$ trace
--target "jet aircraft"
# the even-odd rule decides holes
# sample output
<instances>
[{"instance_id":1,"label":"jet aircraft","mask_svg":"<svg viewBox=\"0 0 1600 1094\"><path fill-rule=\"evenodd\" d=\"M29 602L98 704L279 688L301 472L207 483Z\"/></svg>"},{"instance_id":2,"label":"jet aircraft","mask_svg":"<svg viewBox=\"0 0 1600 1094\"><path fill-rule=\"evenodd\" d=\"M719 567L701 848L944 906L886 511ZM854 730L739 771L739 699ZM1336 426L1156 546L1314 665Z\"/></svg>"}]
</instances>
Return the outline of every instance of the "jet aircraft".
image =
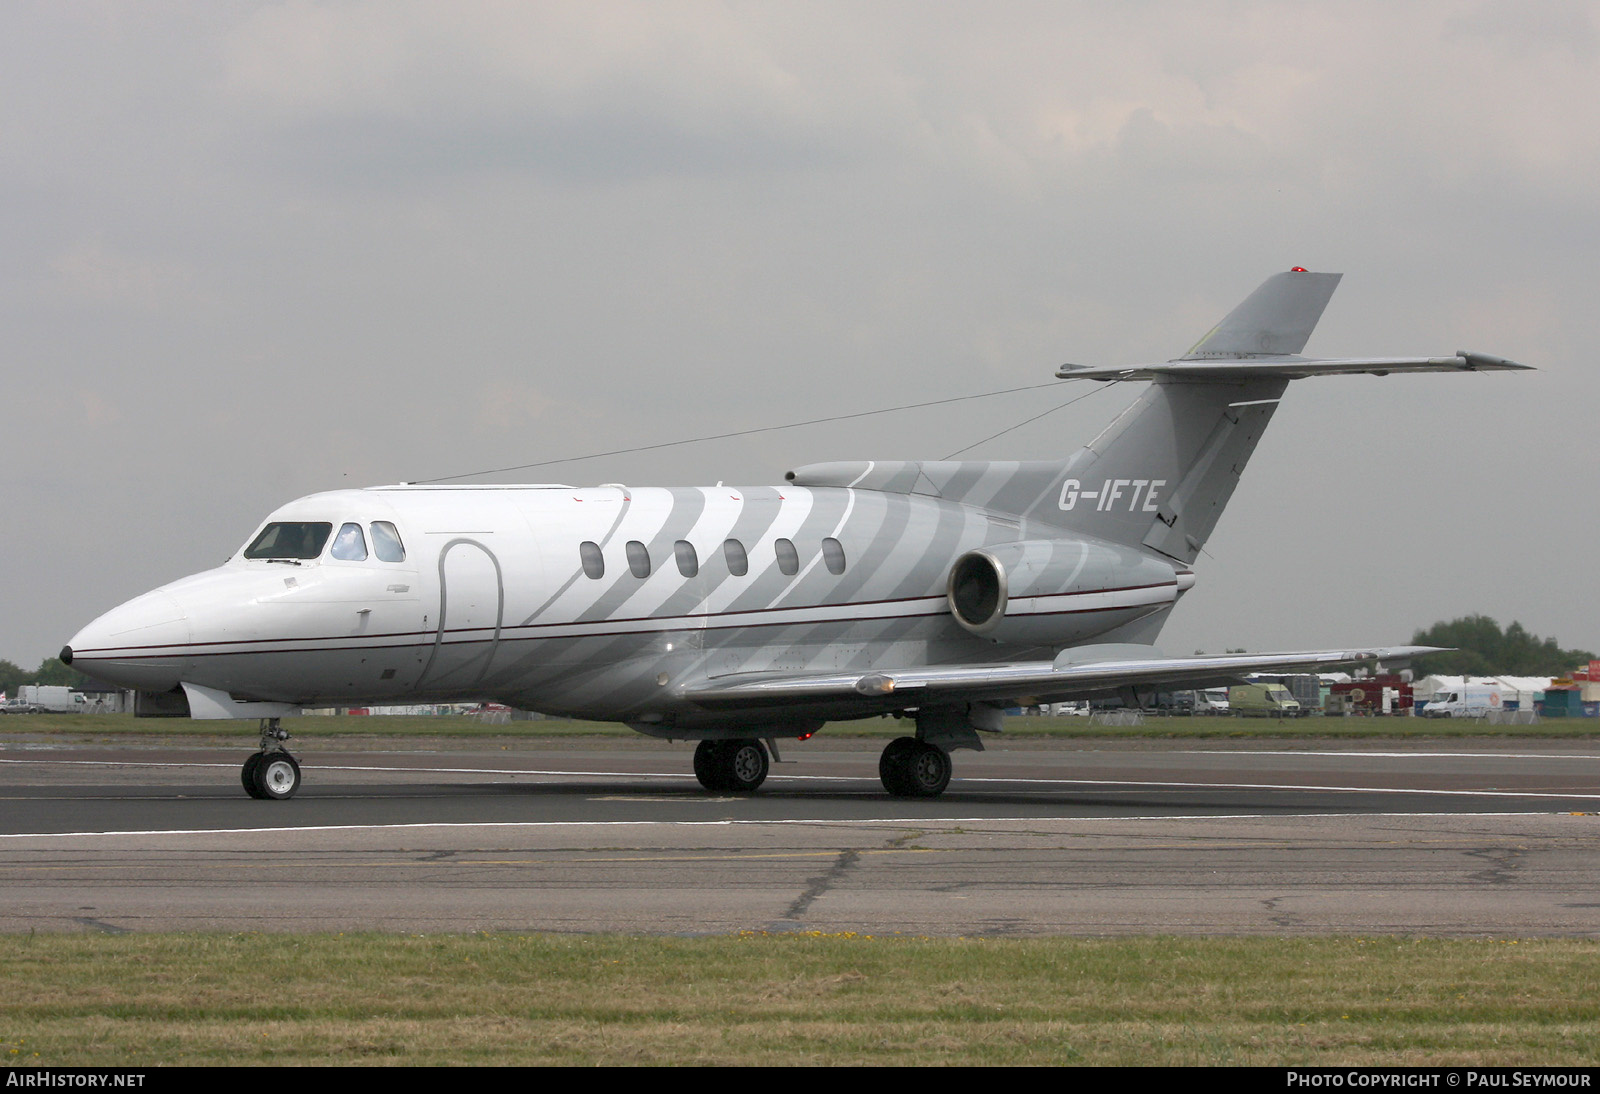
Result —
<instances>
[{"instance_id":1,"label":"jet aircraft","mask_svg":"<svg viewBox=\"0 0 1600 1094\"><path fill-rule=\"evenodd\" d=\"M843 461L796 468L778 486L667 488L549 485L391 486L320 493L285 504L221 567L168 584L111 610L74 635L60 658L89 675L138 691L138 713L260 719L260 745L240 772L245 789L257 799L287 799L302 781L279 720L306 707L487 700L554 715L616 721L656 738L697 741L693 770L707 790L746 793L762 785L779 740L807 739L828 721L894 715L915 728L883 749L878 774L890 795L932 798L948 786L952 751L983 748L982 734L999 731L1006 706L1229 684L1254 671L1316 671L1408 657L1426 649L1406 647L1168 658L1152 644L1174 607L1196 581L1193 566L1290 380L1338 374L1525 369L1526 365L1465 351L1443 357L1309 358L1301 352L1342 275L1296 269L1272 276L1179 359L1125 368L1061 367L1060 378L1151 382L1139 398L1087 446L1060 461Z\"/></svg>"}]
</instances>

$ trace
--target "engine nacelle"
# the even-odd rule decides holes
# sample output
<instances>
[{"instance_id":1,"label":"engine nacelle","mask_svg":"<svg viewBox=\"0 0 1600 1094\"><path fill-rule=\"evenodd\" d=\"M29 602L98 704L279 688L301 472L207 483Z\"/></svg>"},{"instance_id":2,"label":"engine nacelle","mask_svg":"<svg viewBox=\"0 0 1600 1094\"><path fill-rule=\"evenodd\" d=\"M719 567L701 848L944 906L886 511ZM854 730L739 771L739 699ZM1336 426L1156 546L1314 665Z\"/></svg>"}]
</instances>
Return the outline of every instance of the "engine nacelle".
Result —
<instances>
[{"instance_id":1,"label":"engine nacelle","mask_svg":"<svg viewBox=\"0 0 1600 1094\"><path fill-rule=\"evenodd\" d=\"M1033 646L1064 645L1088 639L1170 607L1194 582L1193 573L1130 548L1091 540L1066 539L1024 541L977 548L957 558L949 573L947 598L951 614L968 632L1000 643Z\"/></svg>"}]
</instances>

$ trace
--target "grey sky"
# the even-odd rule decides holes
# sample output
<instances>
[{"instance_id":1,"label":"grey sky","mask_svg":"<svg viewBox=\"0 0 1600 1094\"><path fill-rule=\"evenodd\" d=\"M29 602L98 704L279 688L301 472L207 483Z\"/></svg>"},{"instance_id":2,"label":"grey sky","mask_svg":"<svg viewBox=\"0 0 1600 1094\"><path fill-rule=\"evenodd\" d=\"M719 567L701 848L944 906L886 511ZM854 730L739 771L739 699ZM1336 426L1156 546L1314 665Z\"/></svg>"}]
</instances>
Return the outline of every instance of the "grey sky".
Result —
<instances>
[{"instance_id":1,"label":"grey sky","mask_svg":"<svg viewBox=\"0 0 1600 1094\"><path fill-rule=\"evenodd\" d=\"M1593 3L591 3L107 4L48 2L0 5L0 337L6 379L0 449L0 656L32 667L96 614L145 589L222 561L275 505L315 490L422 478L1045 381L1059 363L1125 364L1179 354L1268 274L1295 265L1347 273L1308 353L1494 352L1537 366L1538 374L1310 380L1290 389L1162 642L1172 652L1399 642L1434 620L1481 611L1577 646L1600 647L1595 605L1596 319L1600 266L1600 7ZM825 459L939 457L1077 393L1070 388L525 473L510 481L775 482L789 467ZM1069 453L1136 394L1117 386L968 454L1035 459Z\"/></svg>"}]
</instances>

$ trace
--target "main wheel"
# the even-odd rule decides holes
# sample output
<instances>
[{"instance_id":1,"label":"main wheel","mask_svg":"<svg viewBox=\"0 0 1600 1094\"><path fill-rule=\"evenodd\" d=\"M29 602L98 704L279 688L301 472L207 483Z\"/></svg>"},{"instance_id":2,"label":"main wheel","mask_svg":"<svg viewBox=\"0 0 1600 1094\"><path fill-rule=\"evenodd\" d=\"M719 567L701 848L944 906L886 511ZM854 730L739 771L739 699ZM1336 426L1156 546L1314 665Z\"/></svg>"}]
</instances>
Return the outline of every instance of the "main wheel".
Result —
<instances>
[{"instance_id":1,"label":"main wheel","mask_svg":"<svg viewBox=\"0 0 1600 1094\"><path fill-rule=\"evenodd\" d=\"M297 761L287 752L278 751L260 755L253 774L255 790L251 796L264 799L281 800L291 797L300 786L301 774Z\"/></svg>"},{"instance_id":2,"label":"main wheel","mask_svg":"<svg viewBox=\"0 0 1600 1094\"><path fill-rule=\"evenodd\" d=\"M706 789L716 792L752 792L763 783L769 771L769 761L766 748L759 739L736 739L732 740L708 740L700 742L696 749L694 763L696 777Z\"/></svg>"},{"instance_id":3,"label":"main wheel","mask_svg":"<svg viewBox=\"0 0 1600 1094\"><path fill-rule=\"evenodd\" d=\"M769 770L769 761L766 748L759 739L741 739L725 742L724 761L724 788L731 791L748 793L755 790L764 782Z\"/></svg>"},{"instance_id":4,"label":"main wheel","mask_svg":"<svg viewBox=\"0 0 1600 1094\"><path fill-rule=\"evenodd\" d=\"M899 797L933 798L938 796L946 789L952 773L952 766L949 754L934 745L908 737L902 737L891 742L880 757L880 778L886 790L892 795Z\"/></svg>"},{"instance_id":5,"label":"main wheel","mask_svg":"<svg viewBox=\"0 0 1600 1094\"><path fill-rule=\"evenodd\" d=\"M243 788L252 798L260 798L264 796L257 787L256 780L256 772L265 755L261 752L251 753L241 768L241 780Z\"/></svg>"},{"instance_id":6,"label":"main wheel","mask_svg":"<svg viewBox=\"0 0 1600 1094\"><path fill-rule=\"evenodd\" d=\"M698 743L694 755L694 772L698 780L704 788L710 791L719 792L728 788L723 784L723 765L719 755L721 748L726 742L715 740L703 740Z\"/></svg>"},{"instance_id":7,"label":"main wheel","mask_svg":"<svg viewBox=\"0 0 1600 1094\"><path fill-rule=\"evenodd\" d=\"M934 745L920 741L917 749L910 757L906 768L909 791L908 796L930 798L939 796L947 787L952 774L952 764L949 754Z\"/></svg>"},{"instance_id":8,"label":"main wheel","mask_svg":"<svg viewBox=\"0 0 1600 1094\"><path fill-rule=\"evenodd\" d=\"M879 769L880 779L886 791L895 796L910 796L906 770L909 757L919 746L915 738L907 736L895 739L886 746L880 757Z\"/></svg>"}]
</instances>

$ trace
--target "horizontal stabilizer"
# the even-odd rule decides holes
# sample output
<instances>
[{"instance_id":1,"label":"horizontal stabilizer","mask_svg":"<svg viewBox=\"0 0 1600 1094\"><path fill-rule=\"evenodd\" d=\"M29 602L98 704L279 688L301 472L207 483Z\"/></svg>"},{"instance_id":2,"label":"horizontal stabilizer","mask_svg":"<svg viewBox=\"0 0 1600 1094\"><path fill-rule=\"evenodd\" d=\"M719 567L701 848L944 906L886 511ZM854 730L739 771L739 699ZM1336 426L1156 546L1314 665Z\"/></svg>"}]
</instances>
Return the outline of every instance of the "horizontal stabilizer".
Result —
<instances>
[{"instance_id":1,"label":"horizontal stabilizer","mask_svg":"<svg viewBox=\"0 0 1600 1094\"><path fill-rule=\"evenodd\" d=\"M1162 363L1119 367L1065 366L1056 372L1057 377L1124 381L1165 379L1210 382L1243 382L1259 379L1301 379L1314 376L1368 374L1381 376L1394 372L1469 372L1507 370L1529 370L1533 368L1500 357L1458 351L1456 355L1441 357L1346 358L1312 358L1289 356L1196 360L1187 358Z\"/></svg>"},{"instance_id":2,"label":"horizontal stabilizer","mask_svg":"<svg viewBox=\"0 0 1600 1094\"><path fill-rule=\"evenodd\" d=\"M1107 693L1123 687L1194 689L1236 683L1250 673L1325 672L1348 666L1370 666L1440 651L1434 647L1396 647L1353 650L1173 657L1163 657L1155 647L1120 645L1067 649L1053 662L940 666L862 673L759 673L717 677L681 687L679 696L703 708L830 702L842 699L882 698L885 708L965 701L1054 702Z\"/></svg>"}]
</instances>

